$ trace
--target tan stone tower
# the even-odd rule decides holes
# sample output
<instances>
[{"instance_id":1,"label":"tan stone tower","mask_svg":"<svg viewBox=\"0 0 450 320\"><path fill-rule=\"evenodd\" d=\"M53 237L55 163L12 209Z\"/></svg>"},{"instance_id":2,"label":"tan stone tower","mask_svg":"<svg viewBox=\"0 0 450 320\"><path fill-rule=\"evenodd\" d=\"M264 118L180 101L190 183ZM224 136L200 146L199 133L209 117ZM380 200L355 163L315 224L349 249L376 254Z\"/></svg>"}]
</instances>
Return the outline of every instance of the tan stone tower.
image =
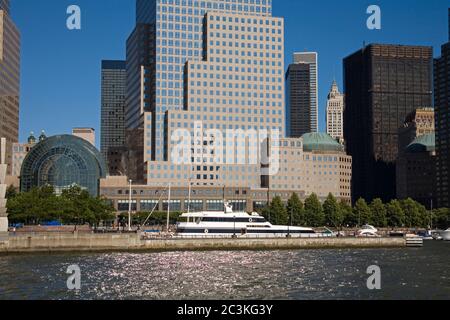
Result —
<instances>
[{"instance_id":1,"label":"tan stone tower","mask_svg":"<svg viewBox=\"0 0 450 320\"><path fill-rule=\"evenodd\" d=\"M6 139L1 137L0 142L0 234L8 232L8 220L6 210L6 198L5 200L7 185L5 184L7 167L6 162Z\"/></svg>"}]
</instances>

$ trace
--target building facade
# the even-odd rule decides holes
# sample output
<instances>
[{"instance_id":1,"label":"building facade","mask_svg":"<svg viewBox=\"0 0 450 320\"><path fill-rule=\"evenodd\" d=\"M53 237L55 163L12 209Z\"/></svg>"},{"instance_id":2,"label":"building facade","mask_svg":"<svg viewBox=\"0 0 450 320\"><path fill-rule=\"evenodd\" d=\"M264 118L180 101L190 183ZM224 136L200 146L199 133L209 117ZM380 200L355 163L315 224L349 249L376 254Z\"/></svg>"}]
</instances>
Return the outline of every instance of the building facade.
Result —
<instances>
[{"instance_id":1,"label":"building facade","mask_svg":"<svg viewBox=\"0 0 450 320\"><path fill-rule=\"evenodd\" d=\"M14 23L11 19L9 11L9 0L2 0L0 3L0 137L5 137L7 145L6 150L6 164L8 164L8 175L11 171L12 157L11 151L12 149L12 144L18 142L19 130L19 106L20 84L20 34Z\"/></svg>"},{"instance_id":2,"label":"building facade","mask_svg":"<svg viewBox=\"0 0 450 320\"><path fill-rule=\"evenodd\" d=\"M303 134L318 131L318 54L314 52L301 52L293 54L293 62L289 67L286 76L287 89L286 92L286 126L288 129L288 137L301 137Z\"/></svg>"},{"instance_id":3,"label":"building facade","mask_svg":"<svg viewBox=\"0 0 450 320\"><path fill-rule=\"evenodd\" d=\"M346 154L343 146L327 134L321 133L309 133L304 135L299 139L293 138L281 139L279 142L279 169L276 175L268 177L270 190L278 191L281 190L297 190L306 196L308 196L314 193L320 198L324 200L330 193L337 198L351 203L351 194L352 158Z\"/></svg>"},{"instance_id":4,"label":"building facade","mask_svg":"<svg viewBox=\"0 0 450 320\"><path fill-rule=\"evenodd\" d=\"M327 134L338 141L342 143L344 142L344 134L343 130L344 124L343 122L344 118L344 112L345 106L344 99L344 95L340 93L336 81L334 81L331 89L328 95L326 111L326 118Z\"/></svg>"},{"instance_id":5,"label":"building facade","mask_svg":"<svg viewBox=\"0 0 450 320\"><path fill-rule=\"evenodd\" d=\"M419 136L407 146L405 150L400 154L396 166L397 170L396 174L397 184L397 198L402 199L411 198L419 202L428 208L436 207L436 161L435 138L435 134L432 133Z\"/></svg>"},{"instance_id":6,"label":"building facade","mask_svg":"<svg viewBox=\"0 0 450 320\"><path fill-rule=\"evenodd\" d=\"M432 105L432 47L372 44L360 50L344 59L345 104L344 121L344 137L349 155L353 156L353 201L361 197L369 201L375 198L381 198L386 202L396 197L395 163L398 156L398 129L403 123L406 116L414 110Z\"/></svg>"},{"instance_id":7,"label":"building facade","mask_svg":"<svg viewBox=\"0 0 450 320\"><path fill-rule=\"evenodd\" d=\"M126 61L104 60L102 63L101 78L102 76L101 89L101 120L100 149L107 163L111 173L113 174L114 160L114 155L118 152L117 148L122 148L125 144L125 108L126 86L127 75L126 70Z\"/></svg>"},{"instance_id":8,"label":"building facade","mask_svg":"<svg viewBox=\"0 0 450 320\"><path fill-rule=\"evenodd\" d=\"M26 143L14 143L13 145L12 156L12 170L11 175L14 177L20 177L21 169L24 160L26 156L36 144L37 142L33 132L31 132L29 137Z\"/></svg>"},{"instance_id":9,"label":"building facade","mask_svg":"<svg viewBox=\"0 0 450 320\"><path fill-rule=\"evenodd\" d=\"M433 108L423 108L412 111L406 118L403 125L399 129L399 155L417 138L423 135L431 134L435 134L435 113Z\"/></svg>"},{"instance_id":10,"label":"building facade","mask_svg":"<svg viewBox=\"0 0 450 320\"><path fill-rule=\"evenodd\" d=\"M72 131L72 135L75 136L76 136L85 140L94 146L95 146L96 141L95 136L95 129L91 128L73 128Z\"/></svg>"},{"instance_id":11,"label":"building facade","mask_svg":"<svg viewBox=\"0 0 450 320\"><path fill-rule=\"evenodd\" d=\"M441 56L434 61L434 100L436 111L436 140L437 162L437 199L439 207L450 207L450 120L450 29L449 32L449 42L445 44L441 47ZM449 10L449 30L450 28L450 8Z\"/></svg>"},{"instance_id":12,"label":"building facade","mask_svg":"<svg viewBox=\"0 0 450 320\"><path fill-rule=\"evenodd\" d=\"M242 210L250 212L260 210L266 207L269 201L278 195L285 204L294 192L303 200L314 192L323 202L330 193L340 200L350 203L351 199L352 158L345 154L343 146L338 143L328 135L319 133L306 134L301 138L285 138L277 141L280 156L279 169L276 175L259 179L266 181L266 187L258 187L204 186L192 185L190 195L188 186L172 186L170 208L174 211L199 211L204 210L219 211L223 210L223 199L232 203L234 210ZM168 198L168 186L132 185L132 211L138 211L167 210ZM128 211L129 205L129 190L127 177L109 177L101 180L101 194L112 201L117 211Z\"/></svg>"},{"instance_id":13,"label":"building facade","mask_svg":"<svg viewBox=\"0 0 450 320\"><path fill-rule=\"evenodd\" d=\"M217 142L216 138L204 136L198 141L195 131L201 128L218 132L224 135L227 130L259 130L277 131L284 136L284 22L282 18L272 17L271 1L250 2L246 0L238 0L231 2L220 0L202 0L191 3L172 0L137 0L136 28L127 41L127 89L125 122L133 141L139 140L138 147L142 144L141 153L138 149L132 151L141 165L133 179L149 185L160 186L170 184L174 186L185 186L190 183L201 186L252 186L260 183L259 166L217 161L211 161L212 156L219 156L208 152L206 147ZM197 154L180 163L173 153L173 147L177 145L174 136L181 130L188 131L192 142L185 145L187 149ZM237 144L244 144L249 135L243 134L236 139ZM248 155L240 154L235 157L243 158ZM244 148L236 148L241 152Z\"/></svg>"}]
</instances>

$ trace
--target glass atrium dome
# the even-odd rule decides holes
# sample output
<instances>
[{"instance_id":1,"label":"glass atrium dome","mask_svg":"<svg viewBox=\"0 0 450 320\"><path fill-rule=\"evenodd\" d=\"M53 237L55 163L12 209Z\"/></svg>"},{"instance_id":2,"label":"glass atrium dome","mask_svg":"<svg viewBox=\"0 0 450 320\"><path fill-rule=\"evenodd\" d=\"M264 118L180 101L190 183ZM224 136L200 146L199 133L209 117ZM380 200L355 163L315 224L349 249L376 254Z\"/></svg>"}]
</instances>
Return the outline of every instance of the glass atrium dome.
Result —
<instances>
[{"instance_id":1,"label":"glass atrium dome","mask_svg":"<svg viewBox=\"0 0 450 320\"><path fill-rule=\"evenodd\" d=\"M63 190L72 186L77 185L89 191L90 195L97 196L99 192L99 180L107 176L107 167L103 158L99 151L92 145L88 142L78 137L70 135L60 135L47 138L36 145L28 154L24 160L21 170L21 191L25 192L35 187L41 187L46 185L50 185L54 187L56 192L59 193Z\"/></svg>"}]
</instances>

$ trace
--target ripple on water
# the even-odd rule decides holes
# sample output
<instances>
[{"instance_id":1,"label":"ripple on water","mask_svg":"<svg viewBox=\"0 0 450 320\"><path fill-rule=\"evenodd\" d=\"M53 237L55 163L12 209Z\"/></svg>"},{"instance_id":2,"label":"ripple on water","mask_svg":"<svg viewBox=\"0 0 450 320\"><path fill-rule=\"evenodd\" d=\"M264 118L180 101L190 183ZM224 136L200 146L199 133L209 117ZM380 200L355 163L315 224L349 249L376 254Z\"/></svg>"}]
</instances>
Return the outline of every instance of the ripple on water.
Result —
<instances>
[{"instance_id":1,"label":"ripple on water","mask_svg":"<svg viewBox=\"0 0 450 320\"><path fill-rule=\"evenodd\" d=\"M299 251L187 252L141 253L69 254L53 255L8 256L0 258L0 299L208 299L365 299L450 298L450 257L448 245L431 241L421 250L392 249L362 250L307 250ZM78 292L67 292L66 281L68 276L65 272L68 266L78 263L82 272L82 289ZM366 289L367 267L376 264L382 268L382 290L376 293Z\"/></svg>"}]
</instances>

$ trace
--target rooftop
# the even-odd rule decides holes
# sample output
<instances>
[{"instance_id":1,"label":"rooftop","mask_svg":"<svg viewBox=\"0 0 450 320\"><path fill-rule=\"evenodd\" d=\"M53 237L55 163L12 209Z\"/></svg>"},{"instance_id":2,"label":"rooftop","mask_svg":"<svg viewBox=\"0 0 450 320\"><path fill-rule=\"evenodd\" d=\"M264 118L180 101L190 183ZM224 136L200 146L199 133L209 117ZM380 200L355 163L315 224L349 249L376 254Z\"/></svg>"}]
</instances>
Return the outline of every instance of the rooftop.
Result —
<instances>
[{"instance_id":1,"label":"rooftop","mask_svg":"<svg viewBox=\"0 0 450 320\"><path fill-rule=\"evenodd\" d=\"M410 153L431 152L435 151L435 135L433 132L432 134L428 134L417 137L406 149L407 152Z\"/></svg>"},{"instance_id":2,"label":"rooftop","mask_svg":"<svg viewBox=\"0 0 450 320\"><path fill-rule=\"evenodd\" d=\"M344 152L344 146L339 143L329 135L325 133L307 133L302 136L303 142L303 150L306 152L318 151L337 152Z\"/></svg>"}]
</instances>

